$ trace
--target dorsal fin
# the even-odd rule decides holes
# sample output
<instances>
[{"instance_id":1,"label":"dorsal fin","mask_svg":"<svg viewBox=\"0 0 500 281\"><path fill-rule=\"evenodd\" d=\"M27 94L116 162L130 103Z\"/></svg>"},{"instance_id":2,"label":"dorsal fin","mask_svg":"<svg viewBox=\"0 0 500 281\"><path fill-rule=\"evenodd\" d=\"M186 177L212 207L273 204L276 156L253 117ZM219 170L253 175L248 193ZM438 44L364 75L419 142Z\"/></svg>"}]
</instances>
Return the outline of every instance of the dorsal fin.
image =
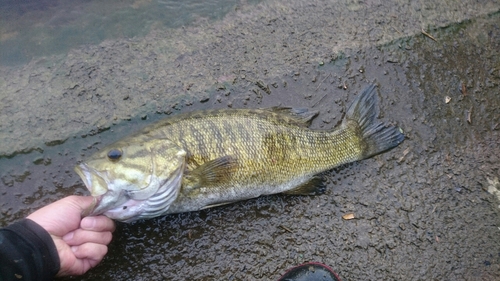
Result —
<instances>
[{"instance_id":1,"label":"dorsal fin","mask_svg":"<svg viewBox=\"0 0 500 281\"><path fill-rule=\"evenodd\" d=\"M309 127L311 124L313 119L318 115L319 111L314 111L310 112L307 108L298 108L284 107L277 106L264 109L281 115L285 120L298 126L305 127Z\"/></svg>"}]
</instances>

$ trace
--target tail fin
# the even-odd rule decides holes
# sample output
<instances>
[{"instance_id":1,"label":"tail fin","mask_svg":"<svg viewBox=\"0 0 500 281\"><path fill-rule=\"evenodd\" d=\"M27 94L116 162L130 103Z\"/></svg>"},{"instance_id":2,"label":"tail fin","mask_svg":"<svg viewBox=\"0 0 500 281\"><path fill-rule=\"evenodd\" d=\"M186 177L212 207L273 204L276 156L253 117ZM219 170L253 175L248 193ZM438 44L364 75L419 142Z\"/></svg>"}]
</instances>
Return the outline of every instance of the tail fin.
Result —
<instances>
[{"instance_id":1,"label":"tail fin","mask_svg":"<svg viewBox=\"0 0 500 281\"><path fill-rule=\"evenodd\" d=\"M365 89L363 91L350 106L347 112L343 123L347 126L347 122L355 122L359 125L360 134L365 145L363 152L364 159L385 151L397 146L405 139L401 129L398 127L387 125L381 122L376 119L377 111L377 98L375 94L375 85L372 84Z\"/></svg>"}]
</instances>

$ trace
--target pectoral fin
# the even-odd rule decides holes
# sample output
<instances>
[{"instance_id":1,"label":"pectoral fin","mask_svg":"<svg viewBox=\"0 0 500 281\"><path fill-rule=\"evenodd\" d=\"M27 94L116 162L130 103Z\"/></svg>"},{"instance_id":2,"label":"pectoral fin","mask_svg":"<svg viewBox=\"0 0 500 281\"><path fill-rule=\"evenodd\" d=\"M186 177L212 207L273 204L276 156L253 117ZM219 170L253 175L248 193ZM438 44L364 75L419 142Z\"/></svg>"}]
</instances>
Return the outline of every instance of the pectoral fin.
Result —
<instances>
[{"instance_id":1,"label":"pectoral fin","mask_svg":"<svg viewBox=\"0 0 500 281\"><path fill-rule=\"evenodd\" d=\"M314 176L308 181L290 190L283 192L284 194L291 195L317 195L324 194L326 187L324 184L324 180L322 177L318 176Z\"/></svg>"},{"instance_id":2,"label":"pectoral fin","mask_svg":"<svg viewBox=\"0 0 500 281\"><path fill-rule=\"evenodd\" d=\"M186 194L190 192L194 189L201 187L206 187L210 186L217 185L228 180L229 178L234 172L238 165L236 159L232 156L225 156L207 162L203 164L191 171L187 171L184 178L182 192Z\"/></svg>"}]
</instances>

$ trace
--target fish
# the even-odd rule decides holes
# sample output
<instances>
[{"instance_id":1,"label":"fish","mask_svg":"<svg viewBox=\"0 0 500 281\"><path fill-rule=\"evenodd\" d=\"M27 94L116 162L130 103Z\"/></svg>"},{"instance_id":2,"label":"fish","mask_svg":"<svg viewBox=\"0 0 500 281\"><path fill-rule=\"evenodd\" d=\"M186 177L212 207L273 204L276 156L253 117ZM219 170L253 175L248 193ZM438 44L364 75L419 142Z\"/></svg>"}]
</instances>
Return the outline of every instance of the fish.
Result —
<instances>
[{"instance_id":1,"label":"fish","mask_svg":"<svg viewBox=\"0 0 500 281\"><path fill-rule=\"evenodd\" d=\"M96 200L89 215L105 215L118 221L129 222L177 213L196 211L271 194L281 193L291 195L315 195L324 193L325 187L323 180L318 174L344 164L368 158L398 146L406 138L400 127L378 121L376 86L372 84L365 88L348 108L339 126L332 129L313 129L309 128L317 113L308 110L285 107L275 107L260 109L210 109L181 114L163 119L100 150L76 166L75 170Z\"/></svg>"}]
</instances>

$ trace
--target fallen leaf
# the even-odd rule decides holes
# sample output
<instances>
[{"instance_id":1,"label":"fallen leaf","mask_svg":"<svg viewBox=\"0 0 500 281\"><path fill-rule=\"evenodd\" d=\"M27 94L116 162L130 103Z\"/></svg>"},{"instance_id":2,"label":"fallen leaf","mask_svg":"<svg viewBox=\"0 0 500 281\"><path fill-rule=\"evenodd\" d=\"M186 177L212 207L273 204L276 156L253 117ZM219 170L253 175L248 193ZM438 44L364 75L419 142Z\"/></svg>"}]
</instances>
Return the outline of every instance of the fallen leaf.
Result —
<instances>
[{"instance_id":1,"label":"fallen leaf","mask_svg":"<svg viewBox=\"0 0 500 281\"><path fill-rule=\"evenodd\" d=\"M349 213L344 215L341 217L345 220L350 220L355 218L354 213Z\"/></svg>"}]
</instances>

